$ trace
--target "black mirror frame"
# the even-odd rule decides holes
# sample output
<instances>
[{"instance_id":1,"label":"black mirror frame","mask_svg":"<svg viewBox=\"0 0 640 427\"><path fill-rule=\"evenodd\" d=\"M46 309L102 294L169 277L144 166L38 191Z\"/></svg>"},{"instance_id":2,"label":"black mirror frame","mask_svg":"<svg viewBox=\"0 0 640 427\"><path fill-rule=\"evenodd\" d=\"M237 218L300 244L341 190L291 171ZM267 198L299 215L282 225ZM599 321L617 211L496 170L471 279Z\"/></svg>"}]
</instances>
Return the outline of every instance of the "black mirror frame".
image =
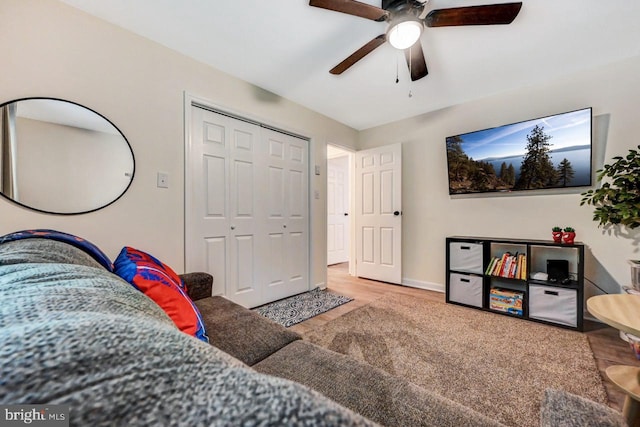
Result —
<instances>
[{"instance_id":1,"label":"black mirror frame","mask_svg":"<svg viewBox=\"0 0 640 427\"><path fill-rule=\"evenodd\" d=\"M135 176L136 164L135 155L130 143L124 134L113 122L103 115L96 111L82 104L64 99L52 97L41 97L36 96L32 97L25 97L16 99L1 103L0 107L21 101L32 100L50 100L63 102L76 105L92 112L107 122L117 130L124 140L128 147L131 154L132 166L131 176L128 184L118 196L110 202L96 208L78 212L54 212L36 208L29 206L14 200L0 192L0 196L14 204L30 210L42 213L54 215L69 216L86 214L106 208L120 199L130 188Z\"/></svg>"}]
</instances>

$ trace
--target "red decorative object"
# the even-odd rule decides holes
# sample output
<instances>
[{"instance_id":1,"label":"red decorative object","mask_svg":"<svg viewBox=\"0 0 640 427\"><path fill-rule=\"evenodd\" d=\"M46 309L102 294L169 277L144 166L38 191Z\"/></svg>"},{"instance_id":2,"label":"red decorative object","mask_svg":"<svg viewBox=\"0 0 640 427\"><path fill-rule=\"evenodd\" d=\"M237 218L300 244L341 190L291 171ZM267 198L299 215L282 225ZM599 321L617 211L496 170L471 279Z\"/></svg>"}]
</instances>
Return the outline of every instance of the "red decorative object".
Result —
<instances>
[{"instance_id":1,"label":"red decorative object","mask_svg":"<svg viewBox=\"0 0 640 427\"><path fill-rule=\"evenodd\" d=\"M565 244L573 244L574 242L575 237L576 233L574 232L563 232L562 234L562 238Z\"/></svg>"},{"instance_id":2,"label":"red decorative object","mask_svg":"<svg viewBox=\"0 0 640 427\"><path fill-rule=\"evenodd\" d=\"M557 243L561 243L563 236L563 232L561 231L552 231L552 233L553 241Z\"/></svg>"}]
</instances>

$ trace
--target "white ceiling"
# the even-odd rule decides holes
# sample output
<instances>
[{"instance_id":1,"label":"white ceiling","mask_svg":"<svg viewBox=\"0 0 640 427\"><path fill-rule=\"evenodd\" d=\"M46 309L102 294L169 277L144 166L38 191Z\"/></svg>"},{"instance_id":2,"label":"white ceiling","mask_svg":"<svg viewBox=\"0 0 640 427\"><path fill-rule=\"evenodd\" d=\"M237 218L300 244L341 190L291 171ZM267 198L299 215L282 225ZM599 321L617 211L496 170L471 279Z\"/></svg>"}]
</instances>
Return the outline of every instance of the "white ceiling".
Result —
<instances>
[{"instance_id":1,"label":"white ceiling","mask_svg":"<svg viewBox=\"0 0 640 427\"><path fill-rule=\"evenodd\" d=\"M360 130L480 98L510 89L529 85L640 54L640 0L524 0L521 12L511 25L426 28L421 38L429 72L429 76L411 83L403 54L386 43L338 77L327 72L364 44L386 30L385 24L309 6L306 0L61 0L68 4L141 35L214 67ZM431 0L427 7L433 9L505 2L505 0ZM380 6L380 0L361 0L366 3ZM400 82L395 82L398 65Z\"/></svg>"}]
</instances>

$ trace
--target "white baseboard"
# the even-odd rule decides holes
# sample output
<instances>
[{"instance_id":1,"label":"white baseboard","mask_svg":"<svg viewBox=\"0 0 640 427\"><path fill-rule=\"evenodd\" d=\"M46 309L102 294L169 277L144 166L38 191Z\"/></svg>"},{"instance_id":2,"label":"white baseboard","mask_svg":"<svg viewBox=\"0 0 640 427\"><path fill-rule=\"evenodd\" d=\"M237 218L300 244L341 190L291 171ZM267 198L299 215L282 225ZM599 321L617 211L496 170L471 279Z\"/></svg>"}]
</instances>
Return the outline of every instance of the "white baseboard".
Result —
<instances>
[{"instance_id":1,"label":"white baseboard","mask_svg":"<svg viewBox=\"0 0 640 427\"><path fill-rule=\"evenodd\" d=\"M422 281L406 278L402 278L402 285L410 287L428 290L444 293L445 291L445 286L442 284L431 282Z\"/></svg>"},{"instance_id":2,"label":"white baseboard","mask_svg":"<svg viewBox=\"0 0 640 427\"><path fill-rule=\"evenodd\" d=\"M327 286L325 282L322 282L315 284L313 288L311 289L315 289L318 288L323 290L327 288Z\"/></svg>"}]
</instances>

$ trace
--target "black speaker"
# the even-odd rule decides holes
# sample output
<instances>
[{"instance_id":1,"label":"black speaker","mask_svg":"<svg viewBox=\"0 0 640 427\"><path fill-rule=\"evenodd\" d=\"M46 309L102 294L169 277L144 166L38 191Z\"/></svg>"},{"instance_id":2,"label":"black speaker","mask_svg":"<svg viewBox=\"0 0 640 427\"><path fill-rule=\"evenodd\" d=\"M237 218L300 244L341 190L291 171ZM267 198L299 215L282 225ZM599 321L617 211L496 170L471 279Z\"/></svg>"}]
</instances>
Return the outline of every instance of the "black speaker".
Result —
<instances>
[{"instance_id":1,"label":"black speaker","mask_svg":"<svg viewBox=\"0 0 640 427\"><path fill-rule=\"evenodd\" d=\"M560 282L565 279L569 278L569 268L567 260L556 260L549 259L547 262L547 268L548 280L551 282Z\"/></svg>"}]
</instances>

